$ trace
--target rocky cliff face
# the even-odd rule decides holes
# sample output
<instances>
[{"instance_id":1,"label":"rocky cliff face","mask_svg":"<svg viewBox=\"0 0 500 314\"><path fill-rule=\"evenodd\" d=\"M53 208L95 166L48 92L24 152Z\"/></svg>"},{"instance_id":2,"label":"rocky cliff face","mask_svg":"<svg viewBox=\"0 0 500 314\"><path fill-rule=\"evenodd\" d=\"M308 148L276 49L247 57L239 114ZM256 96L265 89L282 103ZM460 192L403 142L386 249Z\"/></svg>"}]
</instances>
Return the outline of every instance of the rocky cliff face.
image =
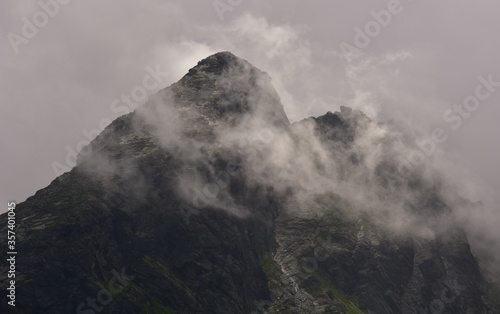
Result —
<instances>
[{"instance_id":1,"label":"rocky cliff face","mask_svg":"<svg viewBox=\"0 0 500 314\"><path fill-rule=\"evenodd\" d=\"M226 51L204 59L179 81L150 98L145 105L133 113L118 118L79 156L78 165L17 207L17 296L15 309L2 302L0 309L7 313L304 313L490 313L484 299L483 279L463 231L453 221L453 214L440 193L440 183L418 173L410 178L400 177L392 160L390 135L360 112L343 106L341 111L290 124L267 74ZM7 287L6 264L1 263L1 285ZM6 234L5 223L1 223L0 232Z\"/></svg>"}]
</instances>

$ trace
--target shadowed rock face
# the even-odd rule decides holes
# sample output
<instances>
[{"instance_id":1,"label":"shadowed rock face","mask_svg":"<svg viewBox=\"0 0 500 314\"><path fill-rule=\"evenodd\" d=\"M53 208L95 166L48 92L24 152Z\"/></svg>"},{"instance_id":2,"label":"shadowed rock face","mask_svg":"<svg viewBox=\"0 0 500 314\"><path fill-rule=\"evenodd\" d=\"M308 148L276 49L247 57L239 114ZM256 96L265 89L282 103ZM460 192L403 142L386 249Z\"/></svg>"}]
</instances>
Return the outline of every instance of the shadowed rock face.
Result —
<instances>
[{"instance_id":1,"label":"shadowed rock face","mask_svg":"<svg viewBox=\"0 0 500 314\"><path fill-rule=\"evenodd\" d=\"M118 118L91 143L91 154L79 157L77 166L16 207L17 268L15 309L1 302L1 313L254 313L485 313L489 311L483 301L483 279L460 226L450 223L434 237L420 237L417 233L399 234L381 227L368 215L354 209L347 197L335 191L310 196L322 214L297 214L309 210L293 203L296 187L279 187L256 177L249 161L264 160L271 146L280 144L265 139L265 133L256 133L257 139L241 141L242 130L265 130L276 138L288 138L296 151L314 150L312 142L298 136L308 127L334 159L345 160L353 167L363 167L363 156L343 156L344 148L352 146L372 122L361 112L344 107L338 112L290 124L268 75L226 51L203 59L179 81L150 98L146 104L135 112ZM417 197L408 207L418 215L453 219L451 212L439 195L437 187L420 178L399 182L394 173L396 168L389 163L380 165L377 174L382 186L413 189ZM8 286L6 262L0 268L2 287ZM0 233L6 234L6 214L1 216Z\"/></svg>"}]
</instances>

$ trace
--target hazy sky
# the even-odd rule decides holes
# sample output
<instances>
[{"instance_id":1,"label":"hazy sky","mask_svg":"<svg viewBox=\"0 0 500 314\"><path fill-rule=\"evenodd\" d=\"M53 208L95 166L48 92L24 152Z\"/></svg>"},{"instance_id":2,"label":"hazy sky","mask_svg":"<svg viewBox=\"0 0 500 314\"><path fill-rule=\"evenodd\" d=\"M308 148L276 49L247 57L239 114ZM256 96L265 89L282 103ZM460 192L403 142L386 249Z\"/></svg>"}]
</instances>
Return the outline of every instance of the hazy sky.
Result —
<instances>
[{"instance_id":1,"label":"hazy sky","mask_svg":"<svg viewBox=\"0 0 500 314\"><path fill-rule=\"evenodd\" d=\"M479 188L493 195L500 190L499 148L500 86L500 43L498 39L500 2L492 0L392 1L276 1L222 0L218 1L44 0L39 1L7 0L0 3L0 60L1 146L0 212L6 211L8 200L22 201L50 183L56 176L53 165L67 166L67 148L77 150L86 139L85 133L98 128L107 119L114 119L127 111L127 96L130 103L175 82L202 58L221 50L229 50L270 74L291 121L336 110L343 104L363 109L370 117L385 121L393 120L421 139L429 138L434 128L441 128L448 140L436 145L448 152L447 156L470 170L469 174L458 179L480 183ZM346 47L358 53L345 55Z\"/></svg>"}]
</instances>

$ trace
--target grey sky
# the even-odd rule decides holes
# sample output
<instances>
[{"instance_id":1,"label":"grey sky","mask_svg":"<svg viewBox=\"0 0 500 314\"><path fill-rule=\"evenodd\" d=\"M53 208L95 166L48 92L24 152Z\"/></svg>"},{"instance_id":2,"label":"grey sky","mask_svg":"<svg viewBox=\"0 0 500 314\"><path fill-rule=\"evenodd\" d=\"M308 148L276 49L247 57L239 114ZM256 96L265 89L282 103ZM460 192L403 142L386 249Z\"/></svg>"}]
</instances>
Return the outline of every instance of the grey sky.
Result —
<instances>
[{"instance_id":1,"label":"grey sky","mask_svg":"<svg viewBox=\"0 0 500 314\"><path fill-rule=\"evenodd\" d=\"M270 74L291 121L338 110L341 104L364 109L369 116L385 121L393 119L420 138L428 138L434 128L442 128L450 138L440 146L448 153L447 158L457 161L470 171L468 176L458 176L458 180L472 180L480 182L479 189L494 197L500 189L499 148L500 86L454 131L442 115L455 104L474 94L480 76L500 82L500 43L498 39L500 5L499 1L408 1L317 1L305 3L298 0L252 1L220 0L232 9L219 14L211 1L197 1L65 0L44 23L41 6L34 1L8 1L0 3L0 108L1 146L0 212L6 211L8 200L22 201L56 178L52 163L66 164L67 146L74 149L86 138L81 131L97 129L102 119L115 119L122 112L111 108L112 101L141 88L150 69L158 68L169 74L160 76L161 82L151 93L176 81L199 60L217 51L229 50ZM355 26L361 29L376 20L370 11L388 10L388 5L397 11L361 51L362 55L347 62L340 48L341 42L355 46ZM45 25L31 38L18 45L18 54L11 43L13 32L22 37L23 17L31 21L35 15ZM123 102L113 108L123 108Z\"/></svg>"}]
</instances>

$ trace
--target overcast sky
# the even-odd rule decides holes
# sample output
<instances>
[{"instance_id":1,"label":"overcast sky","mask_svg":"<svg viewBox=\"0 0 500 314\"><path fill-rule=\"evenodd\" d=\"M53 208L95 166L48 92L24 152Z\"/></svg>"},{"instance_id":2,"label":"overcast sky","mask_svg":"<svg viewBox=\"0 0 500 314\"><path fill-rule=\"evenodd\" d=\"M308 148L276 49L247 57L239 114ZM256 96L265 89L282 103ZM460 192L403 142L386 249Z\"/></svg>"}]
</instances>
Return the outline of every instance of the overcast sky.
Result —
<instances>
[{"instance_id":1,"label":"overcast sky","mask_svg":"<svg viewBox=\"0 0 500 314\"><path fill-rule=\"evenodd\" d=\"M7 201L22 201L50 183L57 175L53 165L67 166L68 148L76 150L86 139L84 133L98 128L108 119L114 119L127 111L126 95L141 99L143 91L152 93L175 82L202 58L219 51L229 50L270 74L291 121L338 110L341 105L353 106L364 110L372 118L384 121L393 120L421 139L429 138L434 128L441 128L448 138L444 143L436 144L453 160L469 171L469 176L460 178L478 183L477 187L495 197L500 188L499 148L500 86L500 42L497 35L500 29L500 2L492 0L469 1L463 0L421 1L344 1L256 0L184 1L80 0L43 0L39 1L7 0L0 2L0 104L1 149L0 212L7 211ZM454 111L465 99L469 102L462 112Z\"/></svg>"}]
</instances>

